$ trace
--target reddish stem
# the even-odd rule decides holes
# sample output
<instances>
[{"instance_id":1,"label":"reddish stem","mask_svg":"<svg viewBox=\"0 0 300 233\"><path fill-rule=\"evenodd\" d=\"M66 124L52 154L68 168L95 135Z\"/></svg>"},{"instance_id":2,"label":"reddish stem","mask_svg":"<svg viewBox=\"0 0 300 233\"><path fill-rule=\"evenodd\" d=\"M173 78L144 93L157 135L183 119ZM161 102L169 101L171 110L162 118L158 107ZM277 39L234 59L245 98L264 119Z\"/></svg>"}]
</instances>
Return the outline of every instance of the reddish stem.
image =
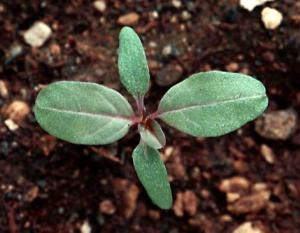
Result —
<instances>
[{"instance_id":1,"label":"reddish stem","mask_svg":"<svg viewBox=\"0 0 300 233\"><path fill-rule=\"evenodd\" d=\"M153 120L157 118L159 114L157 111L152 113L148 116L148 118Z\"/></svg>"}]
</instances>

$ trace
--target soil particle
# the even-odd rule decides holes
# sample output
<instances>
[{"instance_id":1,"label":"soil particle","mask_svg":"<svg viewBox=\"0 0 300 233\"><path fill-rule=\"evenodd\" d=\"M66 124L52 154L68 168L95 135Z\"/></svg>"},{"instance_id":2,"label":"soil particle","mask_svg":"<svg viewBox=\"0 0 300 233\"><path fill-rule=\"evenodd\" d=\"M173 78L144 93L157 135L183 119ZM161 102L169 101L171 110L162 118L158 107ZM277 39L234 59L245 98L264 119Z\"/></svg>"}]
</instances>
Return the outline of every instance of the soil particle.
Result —
<instances>
[{"instance_id":1,"label":"soil particle","mask_svg":"<svg viewBox=\"0 0 300 233\"><path fill-rule=\"evenodd\" d=\"M248 195L242 196L239 198L234 202L229 204L227 208L232 213L238 215L249 213L255 213L261 210L267 206L269 201L270 195L270 191L266 190L261 190Z\"/></svg>"},{"instance_id":2,"label":"soil particle","mask_svg":"<svg viewBox=\"0 0 300 233\"><path fill-rule=\"evenodd\" d=\"M266 28L272 30L276 29L281 23L283 19L283 17L282 13L277 10L273 8L267 7L266 7L262 10L261 15L262 21L265 27Z\"/></svg>"},{"instance_id":3,"label":"soil particle","mask_svg":"<svg viewBox=\"0 0 300 233\"><path fill-rule=\"evenodd\" d=\"M207 216L203 214L197 214L196 216L192 218L188 221L191 226L200 228L203 232L207 233L216 232L217 228L217 227L212 220Z\"/></svg>"},{"instance_id":4,"label":"soil particle","mask_svg":"<svg viewBox=\"0 0 300 233\"><path fill-rule=\"evenodd\" d=\"M285 140L292 136L292 135L295 131L297 127L297 115L295 111L290 109L288 110L275 111L264 114L261 118L260 118L255 121L255 129L257 133L263 137L270 139L277 140Z\"/></svg>"},{"instance_id":5,"label":"soil particle","mask_svg":"<svg viewBox=\"0 0 300 233\"><path fill-rule=\"evenodd\" d=\"M137 204L137 199L140 192L140 189L135 184L130 182L129 180L116 178L118 179L113 179L113 186L114 188L120 196L122 207L122 213L126 219L129 219L133 214L136 208Z\"/></svg>"},{"instance_id":6,"label":"soil particle","mask_svg":"<svg viewBox=\"0 0 300 233\"><path fill-rule=\"evenodd\" d=\"M30 190L26 193L24 199L26 200L24 201L31 202L33 201L38 197L39 193L39 187L37 186L33 186L35 187L30 188Z\"/></svg>"},{"instance_id":7,"label":"soil particle","mask_svg":"<svg viewBox=\"0 0 300 233\"><path fill-rule=\"evenodd\" d=\"M139 20L140 16L136 12L132 12L130 13L129 13L125 15L120 16L117 21L119 24L123 25L127 25L131 26L137 24Z\"/></svg>"},{"instance_id":8,"label":"soil particle","mask_svg":"<svg viewBox=\"0 0 300 233\"><path fill-rule=\"evenodd\" d=\"M33 26L28 29L24 34L24 39L26 43L33 47L39 47L43 46L45 42L49 39L52 33L52 31L50 27L46 24L42 22L37 22L33 24Z\"/></svg>"},{"instance_id":9,"label":"soil particle","mask_svg":"<svg viewBox=\"0 0 300 233\"><path fill-rule=\"evenodd\" d=\"M160 212L156 210L150 210L148 211L148 215L151 219L155 220L159 220L161 216Z\"/></svg>"},{"instance_id":10,"label":"soil particle","mask_svg":"<svg viewBox=\"0 0 300 233\"><path fill-rule=\"evenodd\" d=\"M275 162L275 155L272 149L272 148L265 144L263 144L262 146L261 144L260 150L262 155L266 161L267 162L270 164L274 164Z\"/></svg>"},{"instance_id":11,"label":"soil particle","mask_svg":"<svg viewBox=\"0 0 300 233\"><path fill-rule=\"evenodd\" d=\"M239 69L239 64L235 62L232 62L230 63L225 67L227 71L232 72L237 72Z\"/></svg>"},{"instance_id":12,"label":"soil particle","mask_svg":"<svg viewBox=\"0 0 300 233\"><path fill-rule=\"evenodd\" d=\"M240 6L245 9L246 9L251 12L252 11L258 6L262 5L268 2L274 1L276 0L240 0Z\"/></svg>"},{"instance_id":13,"label":"soil particle","mask_svg":"<svg viewBox=\"0 0 300 233\"><path fill-rule=\"evenodd\" d=\"M84 222L80 228L80 232L83 233L91 233L92 231L92 229L90 223L88 221L84 221Z\"/></svg>"},{"instance_id":14,"label":"soil particle","mask_svg":"<svg viewBox=\"0 0 300 233\"><path fill-rule=\"evenodd\" d=\"M250 222L246 222L242 224L236 228L233 232L234 233L267 233L261 229L254 224Z\"/></svg>"},{"instance_id":15,"label":"soil particle","mask_svg":"<svg viewBox=\"0 0 300 233\"><path fill-rule=\"evenodd\" d=\"M6 119L4 122L4 123L10 131L14 131L18 129L20 127L11 119Z\"/></svg>"},{"instance_id":16,"label":"soil particle","mask_svg":"<svg viewBox=\"0 0 300 233\"><path fill-rule=\"evenodd\" d=\"M8 105L3 107L1 110L1 111L4 116L5 117L10 119L16 123L20 123L24 121L25 117L30 113L30 108L27 103L23 101L15 100Z\"/></svg>"},{"instance_id":17,"label":"soil particle","mask_svg":"<svg viewBox=\"0 0 300 233\"><path fill-rule=\"evenodd\" d=\"M172 180L176 179L177 180L184 180L186 177L186 171L185 167L182 162L182 159L180 155L180 148L174 148L174 150L171 157L168 161L167 166L169 176L171 179Z\"/></svg>"},{"instance_id":18,"label":"soil particle","mask_svg":"<svg viewBox=\"0 0 300 233\"><path fill-rule=\"evenodd\" d=\"M178 217L183 217L185 212L190 216L194 216L197 213L198 199L196 195L193 191L189 190L187 190L183 192L177 192L176 195L176 199L174 203L173 208L174 214Z\"/></svg>"},{"instance_id":19,"label":"soil particle","mask_svg":"<svg viewBox=\"0 0 300 233\"><path fill-rule=\"evenodd\" d=\"M116 212L116 208L112 201L108 199L107 199L100 202L99 207L100 212L107 215L112 215Z\"/></svg>"},{"instance_id":20,"label":"soil particle","mask_svg":"<svg viewBox=\"0 0 300 233\"><path fill-rule=\"evenodd\" d=\"M102 13L106 11L107 6L105 1L99 0L98 0L93 3L95 8L96 9L100 12Z\"/></svg>"},{"instance_id":21,"label":"soil particle","mask_svg":"<svg viewBox=\"0 0 300 233\"><path fill-rule=\"evenodd\" d=\"M5 98L7 98L9 94L8 87L7 83L3 80L0 80L0 97Z\"/></svg>"},{"instance_id":22,"label":"soil particle","mask_svg":"<svg viewBox=\"0 0 300 233\"><path fill-rule=\"evenodd\" d=\"M231 177L233 178L225 179L220 183L219 188L220 191L227 193L227 192L232 193L242 193L248 190L250 186L250 183L246 178L242 177Z\"/></svg>"}]
</instances>

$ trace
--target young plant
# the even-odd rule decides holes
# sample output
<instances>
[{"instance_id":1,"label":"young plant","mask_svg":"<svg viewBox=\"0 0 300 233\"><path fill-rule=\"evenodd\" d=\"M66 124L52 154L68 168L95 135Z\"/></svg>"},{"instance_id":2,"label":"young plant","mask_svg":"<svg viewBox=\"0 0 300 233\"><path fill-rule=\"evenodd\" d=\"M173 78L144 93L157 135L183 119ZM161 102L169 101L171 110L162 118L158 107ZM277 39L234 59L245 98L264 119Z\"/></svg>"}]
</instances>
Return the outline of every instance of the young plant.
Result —
<instances>
[{"instance_id":1,"label":"young plant","mask_svg":"<svg viewBox=\"0 0 300 233\"><path fill-rule=\"evenodd\" d=\"M104 145L118 140L126 134L131 126L137 125L141 140L139 144L133 151L133 164L139 179L153 202L162 209L169 209L172 205L172 195L166 169L160 158L160 154L158 150L164 146L166 141L164 134L157 120L161 120L173 127L192 136L210 137L221 136L238 128L260 115L268 105L268 101L265 89L261 82L249 76L242 74L217 71L204 72L195 74L170 88L160 101L157 111L149 115L144 106L144 97L149 88L150 77L146 58L142 44L137 34L130 27L124 27L120 33L118 64L121 81L125 87L129 91L136 101L137 109L135 113L126 99L116 91L105 86L93 83L65 81L55 82L44 89L38 94L34 109L35 116L41 127L49 133L59 138L75 144L96 145Z\"/></svg>"}]
</instances>

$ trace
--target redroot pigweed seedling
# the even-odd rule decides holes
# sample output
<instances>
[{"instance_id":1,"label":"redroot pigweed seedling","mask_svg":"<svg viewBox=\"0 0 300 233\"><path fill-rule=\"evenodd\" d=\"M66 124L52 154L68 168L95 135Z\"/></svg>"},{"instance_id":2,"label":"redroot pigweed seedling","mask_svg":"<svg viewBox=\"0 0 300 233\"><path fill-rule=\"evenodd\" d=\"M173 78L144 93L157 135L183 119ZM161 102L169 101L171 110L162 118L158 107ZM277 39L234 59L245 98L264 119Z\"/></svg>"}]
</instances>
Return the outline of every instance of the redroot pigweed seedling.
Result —
<instances>
[{"instance_id":1,"label":"redroot pigweed seedling","mask_svg":"<svg viewBox=\"0 0 300 233\"><path fill-rule=\"evenodd\" d=\"M236 129L255 118L263 112L267 106L268 102L265 89L261 82L247 75L217 71L205 72L195 74L172 87L163 97L159 104L157 111L151 114L147 114L144 104L144 95L148 91L150 77L146 58L142 44L137 34L130 27L124 27L120 33L118 64L121 81L136 101L137 109L136 114L124 97L114 90L94 83L65 81L55 82L44 89L38 94L34 110L36 119L44 130L59 138L75 144L100 145L111 143L120 139L126 134L131 126L137 125L141 139L139 144L133 151L133 162L137 175L153 202L162 209L169 209L172 205L172 196L165 166L160 158L159 149L165 145L165 136L160 126L156 120L158 119L179 130L193 136L212 137L223 135Z\"/></svg>"}]
</instances>

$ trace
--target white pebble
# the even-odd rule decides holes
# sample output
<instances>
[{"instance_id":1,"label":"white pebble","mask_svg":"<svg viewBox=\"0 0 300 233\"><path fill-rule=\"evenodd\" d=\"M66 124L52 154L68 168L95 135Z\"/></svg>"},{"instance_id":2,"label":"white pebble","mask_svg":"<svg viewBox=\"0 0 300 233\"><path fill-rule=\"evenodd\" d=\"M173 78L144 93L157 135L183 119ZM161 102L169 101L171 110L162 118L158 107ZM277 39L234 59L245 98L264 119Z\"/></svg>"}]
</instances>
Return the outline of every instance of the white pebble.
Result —
<instances>
[{"instance_id":1,"label":"white pebble","mask_svg":"<svg viewBox=\"0 0 300 233\"><path fill-rule=\"evenodd\" d=\"M262 10L261 14L262 20L264 24L264 26L268 29L274 30L275 29L281 24L283 17L282 13L277 10L273 8L266 7Z\"/></svg>"},{"instance_id":2,"label":"white pebble","mask_svg":"<svg viewBox=\"0 0 300 233\"><path fill-rule=\"evenodd\" d=\"M88 221L84 221L84 222L81 227L80 229L81 233L91 233L92 231L91 227Z\"/></svg>"},{"instance_id":3,"label":"white pebble","mask_svg":"<svg viewBox=\"0 0 300 233\"><path fill-rule=\"evenodd\" d=\"M172 5L176 8L180 8L182 6L182 2L179 0L172 0Z\"/></svg>"},{"instance_id":4,"label":"white pebble","mask_svg":"<svg viewBox=\"0 0 300 233\"><path fill-rule=\"evenodd\" d=\"M266 2L270 2L275 0L240 0L240 6L245 9L251 12L252 11L253 11L255 7L265 4Z\"/></svg>"},{"instance_id":5,"label":"white pebble","mask_svg":"<svg viewBox=\"0 0 300 233\"><path fill-rule=\"evenodd\" d=\"M233 233L263 233L263 231L259 228L255 227L251 222L246 222L244 223L234 230Z\"/></svg>"},{"instance_id":6,"label":"white pebble","mask_svg":"<svg viewBox=\"0 0 300 233\"><path fill-rule=\"evenodd\" d=\"M95 8L96 9L100 12L104 12L106 10L107 6L106 7L106 2L101 0L98 0L93 3Z\"/></svg>"},{"instance_id":7,"label":"white pebble","mask_svg":"<svg viewBox=\"0 0 300 233\"><path fill-rule=\"evenodd\" d=\"M46 24L42 22L37 22L32 25L24 34L24 39L26 43L33 47L41 47L47 40L51 36L52 32L51 28Z\"/></svg>"},{"instance_id":8,"label":"white pebble","mask_svg":"<svg viewBox=\"0 0 300 233\"><path fill-rule=\"evenodd\" d=\"M4 123L10 131L14 131L18 129L20 127L11 119L6 119L4 122Z\"/></svg>"}]
</instances>

